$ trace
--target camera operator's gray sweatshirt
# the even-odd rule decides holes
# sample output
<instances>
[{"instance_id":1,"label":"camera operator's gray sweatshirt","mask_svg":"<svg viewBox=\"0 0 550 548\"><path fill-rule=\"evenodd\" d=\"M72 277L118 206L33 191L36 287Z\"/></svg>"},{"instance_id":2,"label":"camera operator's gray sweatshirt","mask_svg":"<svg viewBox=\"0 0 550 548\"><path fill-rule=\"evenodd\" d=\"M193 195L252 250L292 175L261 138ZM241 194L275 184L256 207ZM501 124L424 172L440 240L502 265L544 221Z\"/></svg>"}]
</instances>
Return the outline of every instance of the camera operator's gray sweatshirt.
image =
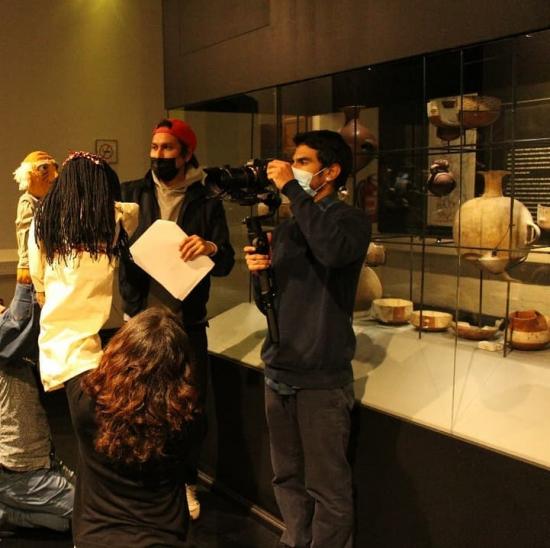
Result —
<instances>
[{"instance_id":1,"label":"camera operator's gray sweatshirt","mask_svg":"<svg viewBox=\"0 0 550 548\"><path fill-rule=\"evenodd\" d=\"M294 179L285 186L282 192L290 199L293 218L284 221L274 230L272 245L272 269L276 294L274 304L278 324L280 341L278 345L272 344L268 335L262 349L266 376L273 381L300 388L334 388L343 386L353 380L351 363L355 350L355 335L352 328L352 317L357 284L371 236L370 223L365 213L338 200L335 193L315 203ZM258 285L256 280L256 303L262 308L258 298Z\"/></svg>"}]
</instances>

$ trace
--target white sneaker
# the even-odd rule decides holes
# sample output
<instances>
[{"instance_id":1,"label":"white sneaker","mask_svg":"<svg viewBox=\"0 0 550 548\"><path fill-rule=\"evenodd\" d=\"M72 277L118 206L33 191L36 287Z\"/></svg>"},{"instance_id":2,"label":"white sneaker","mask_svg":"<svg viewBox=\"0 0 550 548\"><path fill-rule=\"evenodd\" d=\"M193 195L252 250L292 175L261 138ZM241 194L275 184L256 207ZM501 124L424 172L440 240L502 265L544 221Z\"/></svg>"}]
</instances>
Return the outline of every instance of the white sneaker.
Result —
<instances>
[{"instance_id":1,"label":"white sneaker","mask_svg":"<svg viewBox=\"0 0 550 548\"><path fill-rule=\"evenodd\" d=\"M197 485L186 485L186 494L189 511L190 516L192 520L198 520L200 513L200 503L197 497Z\"/></svg>"}]
</instances>

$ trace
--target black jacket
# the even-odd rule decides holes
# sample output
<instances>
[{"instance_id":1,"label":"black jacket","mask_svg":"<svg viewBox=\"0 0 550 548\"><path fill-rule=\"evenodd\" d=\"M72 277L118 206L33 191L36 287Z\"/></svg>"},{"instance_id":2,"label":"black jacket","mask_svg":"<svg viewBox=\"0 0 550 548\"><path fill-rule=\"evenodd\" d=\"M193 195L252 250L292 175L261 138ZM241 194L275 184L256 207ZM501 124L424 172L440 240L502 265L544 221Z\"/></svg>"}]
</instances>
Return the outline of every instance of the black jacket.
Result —
<instances>
[{"instance_id":1,"label":"black jacket","mask_svg":"<svg viewBox=\"0 0 550 548\"><path fill-rule=\"evenodd\" d=\"M222 202L207 196L206 190L201 182L196 182L187 189L185 198L178 218L177 223L188 235L197 235L216 244L219 250L212 258L215 264L210 274L216 276L227 276L234 265L234 251L229 240L229 231ZM143 179L126 182L121 185L123 201L138 203L140 207L138 227L130 240L130 245L139 238L160 215L151 173L149 170ZM150 276L128 258L121 259L119 274L120 293L124 301L124 310L131 317L146 308ZM206 318L206 305L209 297L210 275L207 275L182 302L182 317L185 325L197 324Z\"/></svg>"},{"instance_id":2,"label":"black jacket","mask_svg":"<svg viewBox=\"0 0 550 548\"><path fill-rule=\"evenodd\" d=\"M281 223L274 231L272 245L272 270L276 294L274 305L279 331L280 343L274 346L267 336L262 352L266 376L275 381L302 388L339 388L353 380L351 363L355 350L355 337L352 326L352 317L357 284L370 239L371 230L369 221L365 213L340 201L333 194L316 203L302 190L297 181L290 181L282 191L289 197L294 217Z\"/></svg>"},{"instance_id":3,"label":"black jacket","mask_svg":"<svg viewBox=\"0 0 550 548\"><path fill-rule=\"evenodd\" d=\"M86 373L72 378L65 385L72 423L78 442L78 471L72 519L73 542L80 548L119 547L146 548L153 546L186 547L185 538L189 522L187 503L185 497L185 471L188 467L190 448L198 442L192 431L192 424L182 433L174 433L174 438L167 444L165 456L157 461L147 463L136 469L115 463L96 451L94 444L97 434L97 419L95 413L95 402L82 390L81 382Z\"/></svg>"}]
</instances>

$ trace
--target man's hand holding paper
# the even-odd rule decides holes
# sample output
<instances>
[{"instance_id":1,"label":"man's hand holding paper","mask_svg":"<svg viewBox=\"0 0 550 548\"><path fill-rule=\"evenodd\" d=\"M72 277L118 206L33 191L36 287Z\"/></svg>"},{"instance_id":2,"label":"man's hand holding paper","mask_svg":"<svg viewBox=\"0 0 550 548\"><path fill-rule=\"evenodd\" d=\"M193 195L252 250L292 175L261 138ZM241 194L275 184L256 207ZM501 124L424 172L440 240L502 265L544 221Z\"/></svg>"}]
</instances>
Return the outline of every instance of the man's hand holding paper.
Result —
<instances>
[{"instance_id":1,"label":"man's hand holding paper","mask_svg":"<svg viewBox=\"0 0 550 548\"><path fill-rule=\"evenodd\" d=\"M183 300L214 266L213 262L207 255L215 252L215 245L196 235L188 236L174 221L158 220L152 224L130 248L134 262L162 285L176 298Z\"/></svg>"},{"instance_id":2,"label":"man's hand holding paper","mask_svg":"<svg viewBox=\"0 0 550 548\"><path fill-rule=\"evenodd\" d=\"M180 244L180 250L181 258L185 261L190 261L202 255L210 256L214 255L217 250L216 245L212 242L207 241L197 235L190 235Z\"/></svg>"}]
</instances>

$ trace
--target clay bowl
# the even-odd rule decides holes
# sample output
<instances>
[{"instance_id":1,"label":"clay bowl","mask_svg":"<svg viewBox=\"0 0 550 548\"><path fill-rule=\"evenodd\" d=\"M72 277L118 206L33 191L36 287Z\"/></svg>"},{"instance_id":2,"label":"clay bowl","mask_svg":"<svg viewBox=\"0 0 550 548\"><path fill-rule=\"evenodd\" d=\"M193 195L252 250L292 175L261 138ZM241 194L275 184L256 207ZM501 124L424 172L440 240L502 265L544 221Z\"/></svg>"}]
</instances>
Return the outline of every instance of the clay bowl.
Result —
<instances>
[{"instance_id":1,"label":"clay bowl","mask_svg":"<svg viewBox=\"0 0 550 548\"><path fill-rule=\"evenodd\" d=\"M459 337L472 340L489 340L494 338L498 331L498 326L487 326L479 327L463 321L457 322L452 321L450 325L452 329Z\"/></svg>"},{"instance_id":2,"label":"clay bowl","mask_svg":"<svg viewBox=\"0 0 550 548\"><path fill-rule=\"evenodd\" d=\"M427 331L445 331L449 326L452 319L452 315L448 313L423 309L422 314L420 310L416 310L412 312L410 319L410 323L420 330L421 323L422 321L422 330Z\"/></svg>"},{"instance_id":3,"label":"clay bowl","mask_svg":"<svg viewBox=\"0 0 550 548\"><path fill-rule=\"evenodd\" d=\"M458 117L464 127L470 129L489 126L495 122L500 117L501 101L498 97L482 96L463 96L462 107L458 112Z\"/></svg>"},{"instance_id":4,"label":"clay bowl","mask_svg":"<svg viewBox=\"0 0 550 548\"><path fill-rule=\"evenodd\" d=\"M524 311L515 311L509 317L508 337L513 348L521 350L539 350L545 348L550 341L549 318L535 310L526 310Z\"/></svg>"},{"instance_id":5,"label":"clay bowl","mask_svg":"<svg viewBox=\"0 0 550 548\"><path fill-rule=\"evenodd\" d=\"M376 318L380 321L387 324L403 324L408 322L413 310L413 305L412 301L398 298L381 298L373 300L372 307Z\"/></svg>"}]
</instances>

